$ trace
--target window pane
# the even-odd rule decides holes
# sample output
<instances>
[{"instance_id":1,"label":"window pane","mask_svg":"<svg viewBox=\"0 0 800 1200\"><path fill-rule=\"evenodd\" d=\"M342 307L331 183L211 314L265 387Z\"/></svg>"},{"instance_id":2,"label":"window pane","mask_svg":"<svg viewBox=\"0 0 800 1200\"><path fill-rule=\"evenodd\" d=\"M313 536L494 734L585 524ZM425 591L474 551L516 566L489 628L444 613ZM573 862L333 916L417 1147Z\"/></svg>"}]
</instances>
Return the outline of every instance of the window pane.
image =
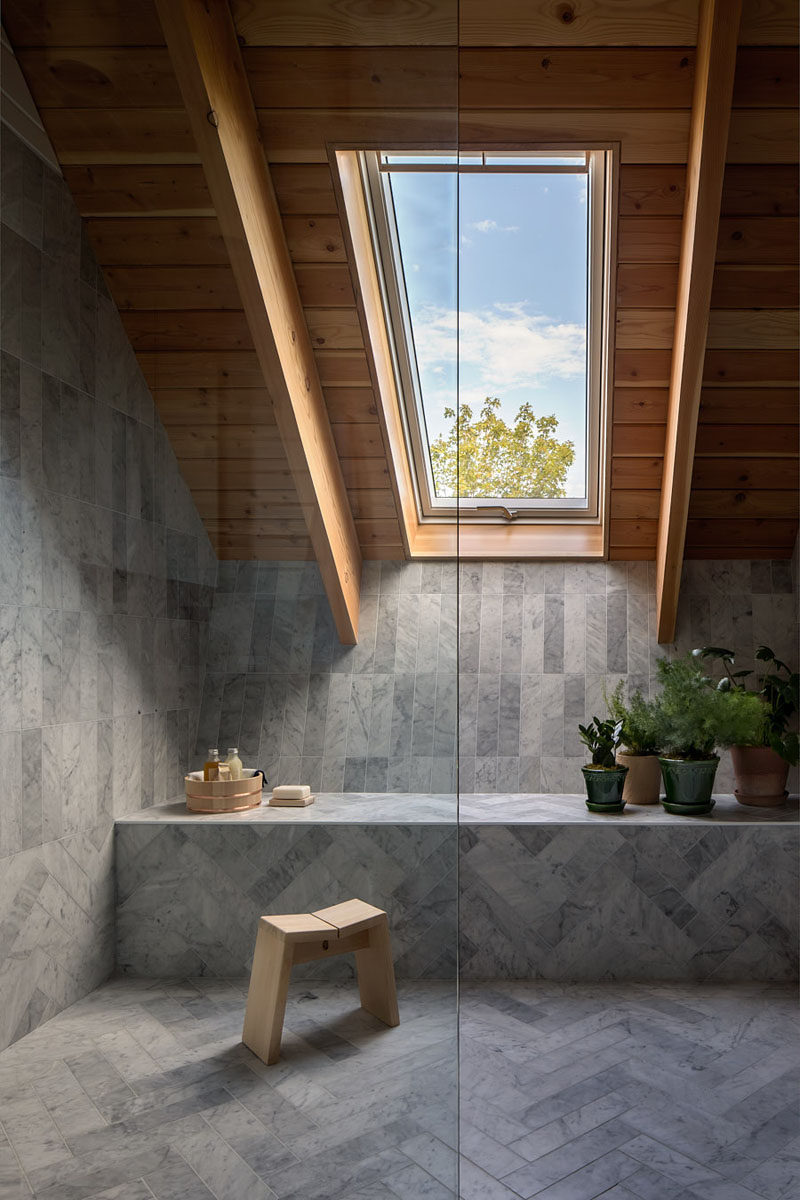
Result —
<instances>
[{"instance_id":1,"label":"window pane","mask_svg":"<svg viewBox=\"0 0 800 1200\"><path fill-rule=\"evenodd\" d=\"M391 175L391 189L411 327L411 336L422 405L427 454L436 498L531 501L558 498L580 503L587 499L587 399L588 175L581 173L468 173L458 176L458 243L455 230L454 175L447 172L404 172ZM453 254L459 253L458 304L454 291Z\"/></svg>"},{"instance_id":2,"label":"window pane","mask_svg":"<svg viewBox=\"0 0 800 1200\"><path fill-rule=\"evenodd\" d=\"M406 331L412 365L416 364L424 421L426 467L430 470L430 446L452 424L457 406L457 174L449 172L424 173L402 172L391 175L391 188L399 246L398 274L404 280L412 331Z\"/></svg>"}]
</instances>

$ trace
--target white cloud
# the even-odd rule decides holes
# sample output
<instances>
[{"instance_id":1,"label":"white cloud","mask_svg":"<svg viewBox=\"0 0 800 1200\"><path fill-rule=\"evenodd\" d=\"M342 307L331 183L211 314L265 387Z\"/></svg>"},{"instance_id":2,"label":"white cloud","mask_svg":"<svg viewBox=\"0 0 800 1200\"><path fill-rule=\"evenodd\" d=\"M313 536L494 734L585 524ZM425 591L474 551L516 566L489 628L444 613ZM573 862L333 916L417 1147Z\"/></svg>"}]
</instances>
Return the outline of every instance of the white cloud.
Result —
<instances>
[{"instance_id":1,"label":"white cloud","mask_svg":"<svg viewBox=\"0 0 800 1200\"><path fill-rule=\"evenodd\" d=\"M496 232L505 232L510 233L519 231L519 226L513 225L501 226L495 220L486 218L479 221L470 223L469 228L474 229L479 232L483 233Z\"/></svg>"},{"instance_id":2,"label":"white cloud","mask_svg":"<svg viewBox=\"0 0 800 1200\"><path fill-rule=\"evenodd\" d=\"M457 349L461 366L472 368L489 395L503 389L540 386L549 379L577 377L585 370L585 326L574 323L558 322L547 316L530 314L523 304L496 304L489 310L457 313L451 309L427 307L415 323L415 341L420 368L431 370L454 363Z\"/></svg>"}]
</instances>

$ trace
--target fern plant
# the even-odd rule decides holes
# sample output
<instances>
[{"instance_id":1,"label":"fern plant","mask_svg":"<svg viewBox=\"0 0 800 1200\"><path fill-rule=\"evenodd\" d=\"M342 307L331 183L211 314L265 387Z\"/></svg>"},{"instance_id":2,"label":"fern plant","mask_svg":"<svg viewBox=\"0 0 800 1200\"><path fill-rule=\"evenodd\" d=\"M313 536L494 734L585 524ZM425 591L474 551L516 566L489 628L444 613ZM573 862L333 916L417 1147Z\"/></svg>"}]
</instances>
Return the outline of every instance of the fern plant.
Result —
<instances>
[{"instance_id":1,"label":"fern plant","mask_svg":"<svg viewBox=\"0 0 800 1200\"><path fill-rule=\"evenodd\" d=\"M673 660L659 659L657 665L662 691L655 703L657 740L665 756L689 760L708 760L716 757L715 748L738 744L758 744L764 728L764 708L757 696L740 688L718 689L702 671L697 656L690 655Z\"/></svg>"},{"instance_id":2,"label":"fern plant","mask_svg":"<svg viewBox=\"0 0 800 1200\"><path fill-rule=\"evenodd\" d=\"M766 665L757 678L757 688L754 694L763 704L763 722L758 741L739 741L730 744L770 746L781 758L795 766L800 759L800 743L797 733L788 727L800 707L800 674L793 671L765 645L759 645L755 654L756 660ZM691 653L698 660L720 661L724 674L716 685L718 691L734 694L746 691L745 680L755 672L748 670L733 670L735 663L734 652L722 647L709 646L696 649Z\"/></svg>"},{"instance_id":3,"label":"fern plant","mask_svg":"<svg viewBox=\"0 0 800 1200\"><path fill-rule=\"evenodd\" d=\"M611 719L615 722L622 721L621 741L627 753L638 756L653 755L659 751L657 713L655 702L643 698L641 690L636 690L626 703L624 696L624 682L620 681L610 695L606 694L605 697Z\"/></svg>"}]
</instances>

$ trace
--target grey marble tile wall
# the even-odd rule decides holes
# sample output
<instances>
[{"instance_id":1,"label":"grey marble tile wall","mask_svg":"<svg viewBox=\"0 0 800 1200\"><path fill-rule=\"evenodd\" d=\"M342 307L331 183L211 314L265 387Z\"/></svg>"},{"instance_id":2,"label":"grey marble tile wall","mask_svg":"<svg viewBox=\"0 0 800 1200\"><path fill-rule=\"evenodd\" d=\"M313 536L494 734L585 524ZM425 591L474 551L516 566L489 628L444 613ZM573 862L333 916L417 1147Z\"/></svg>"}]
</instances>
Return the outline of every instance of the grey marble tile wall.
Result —
<instances>
[{"instance_id":1,"label":"grey marble tile wall","mask_svg":"<svg viewBox=\"0 0 800 1200\"><path fill-rule=\"evenodd\" d=\"M193 746L216 561L87 241L84 229L63 181L3 125L0 222L2 261L0 444L0 997L0 1046L23 1033L92 987L113 965L111 830L113 816L176 796Z\"/></svg>"},{"instance_id":2,"label":"grey marble tile wall","mask_svg":"<svg viewBox=\"0 0 800 1200\"><path fill-rule=\"evenodd\" d=\"M797 598L788 561L689 562L684 569L676 642L667 648L657 645L653 563L462 563L457 596L453 563L367 563L364 570L359 646L347 649L337 643L317 569L313 564L222 563L212 615L207 674L199 729L198 756L210 745L238 743L248 760L263 766L271 782L302 780L323 791L454 791L458 732L460 792L582 792L583 751L576 725L604 709L604 693L621 679L648 694L655 688L656 659L710 641L733 645L750 666L756 644L765 640L789 661L797 661ZM724 754L717 779L719 791L732 790L731 766Z\"/></svg>"},{"instance_id":3,"label":"grey marble tile wall","mask_svg":"<svg viewBox=\"0 0 800 1200\"><path fill-rule=\"evenodd\" d=\"M149 977L184 975L244 976L249 974L259 917L267 912L309 912L358 896L389 913L396 970L399 978L453 979L456 972L456 880L457 834L455 824L394 825L199 825L120 822L116 828L117 896L117 964L120 970ZM353 977L353 960L348 956L295 968L295 977L337 979Z\"/></svg>"},{"instance_id":4,"label":"grey marble tile wall","mask_svg":"<svg viewBox=\"0 0 800 1200\"><path fill-rule=\"evenodd\" d=\"M457 694L456 571L454 563L365 563L363 576L358 646L340 646L315 563L221 563L210 625L206 680L198 732L197 755L202 755L209 746L237 744L246 763L263 767L271 783L303 780L319 791L454 792L455 786Z\"/></svg>"},{"instance_id":5,"label":"grey marble tile wall","mask_svg":"<svg viewBox=\"0 0 800 1200\"><path fill-rule=\"evenodd\" d=\"M787 826L700 827L689 821L670 827L630 828L491 825L462 827L459 848L459 970L462 980L534 979L592 982L663 980L724 981L791 981L798 977L797 827Z\"/></svg>"},{"instance_id":6,"label":"grey marble tile wall","mask_svg":"<svg viewBox=\"0 0 800 1200\"><path fill-rule=\"evenodd\" d=\"M789 825L720 827L683 822L667 827L630 828L581 825L317 825L168 824L124 820L115 826L118 885L117 958L120 968L138 976L167 977L174 974L247 975L262 912L311 911L357 894L388 911L397 972L403 978L453 978L457 934L459 943L459 973L462 980L537 979L589 982L635 980L792 980L797 974L798 902L796 886L797 828ZM352 973L352 963L339 959L298 969L307 978L343 978Z\"/></svg>"}]
</instances>

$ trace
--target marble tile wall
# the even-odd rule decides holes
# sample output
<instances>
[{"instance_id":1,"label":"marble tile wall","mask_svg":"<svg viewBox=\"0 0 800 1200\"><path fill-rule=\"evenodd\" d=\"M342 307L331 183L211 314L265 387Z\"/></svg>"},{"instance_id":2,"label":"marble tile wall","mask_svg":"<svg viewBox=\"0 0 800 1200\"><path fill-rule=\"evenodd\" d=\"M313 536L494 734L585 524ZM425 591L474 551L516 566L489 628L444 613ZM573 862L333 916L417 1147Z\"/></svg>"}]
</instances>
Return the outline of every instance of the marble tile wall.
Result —
<instances>
[{"instance_id":1,"label":"marble tile wall","mask_svg":"<svg viewBox=\"0 0 800 1200\"><path fill-rule=\"evenodd\" d=\"M461 827L459 838L459 973L462 980L535 979L576 982L670 980L714 982L755 980L792 981L798 976L797 826L702 827L688 821L671 827L630 828L491 825Z\"/></svg>"},{"instance_id":2,"label":"marble tile wall","mask_svg":"<svg viewBox=\"0 0 800 1200\"><path fill-rule=\"evenodd\" d=\"M193 746L216 561L87 241L84 229L63 180L2 125L2 288L0 428L0 881L0 1046L93 987L113 966L111 831L113 816L176 796Z\"/></svg>"},{"instance_id":3,"label":"marble tile wall","mask_svg":"<svg viewBox=\"0 0 800 1200\"><path fill-rule=\"evenodd\" d=\"M455 968L455 939L458 926L460 979L540 979L590 982L636 980L793 980L797 974L798 901L796 885L797 828L789 825L721 827L687 821L664 827L632 828L586 825L299 825L165 824L131 820L116 824L116 851L118 880L117 957L120 968L135 975L166 978L172 974L247 975L262 912L308 911L358 894L388 911L397 972L401 978L452 978ZM347 978L353 964L343 959L310 964L297 973L306 978Z\"/></svg>"},{"instance_id":4,"label":"marble tile wall","mask_svg":"<svg viewBox=\"0 0 800 1200\"><path fill-rule=\"evenodd\" d=\"M454 792L455 786L457 689L456 571L454 563L366 563L364 568L358 646L346 647L339 644L315 563L221 563L211 619L206 679L198 733L198 757L208 746L237 744L246 763L263 767L271 784L302 779L316 790L349 791Z\"/></svg>"},{"instance_id":5,"label":"marble tile wall","mask_svg":"<svg viewBox=\"0 0 800 1200\"><path fill-rule=\"evenodd\" d=\"M117 966L134 975L164 977L171 974L231 977L249 975L259 917L264 913L313 911L358 896L389 913L396 970L401 979L452 979L456 971L456 884L457 834L455 824L395 825L185 825L122 821L116 827L117 896ZM354 963L350 955L295 968L295 978L352 979Z\"/></svg>"},{"instance_id":6,"label":"marble tile wall","mask_svg":"<svg viewBox=\"0 0 800 1200\"><path fill-rule=\"evenodd\" d=\"M710 641L731 644L749 666L757 643L764 640L791 662L797 661L797 598L788 561L689 562L685 565L676 641L670 648L657 646L653 563L462 563L457 597L454 564L366 563L364 572L359 645L350 649L338 645L317 569L313 564L222 563L212 614L207 675L199 728L198 757L209 745L237 743L248 760L263 767L272 783L302 779L321 791L454 791L458 734L460 792L583 792L580 768L585 756L576 725L604 709L603 693L621 680L648 693L655 687L656 659ZM724 754L717 789L732 790L732 772Z\"/></svg>"}]
</instances>

